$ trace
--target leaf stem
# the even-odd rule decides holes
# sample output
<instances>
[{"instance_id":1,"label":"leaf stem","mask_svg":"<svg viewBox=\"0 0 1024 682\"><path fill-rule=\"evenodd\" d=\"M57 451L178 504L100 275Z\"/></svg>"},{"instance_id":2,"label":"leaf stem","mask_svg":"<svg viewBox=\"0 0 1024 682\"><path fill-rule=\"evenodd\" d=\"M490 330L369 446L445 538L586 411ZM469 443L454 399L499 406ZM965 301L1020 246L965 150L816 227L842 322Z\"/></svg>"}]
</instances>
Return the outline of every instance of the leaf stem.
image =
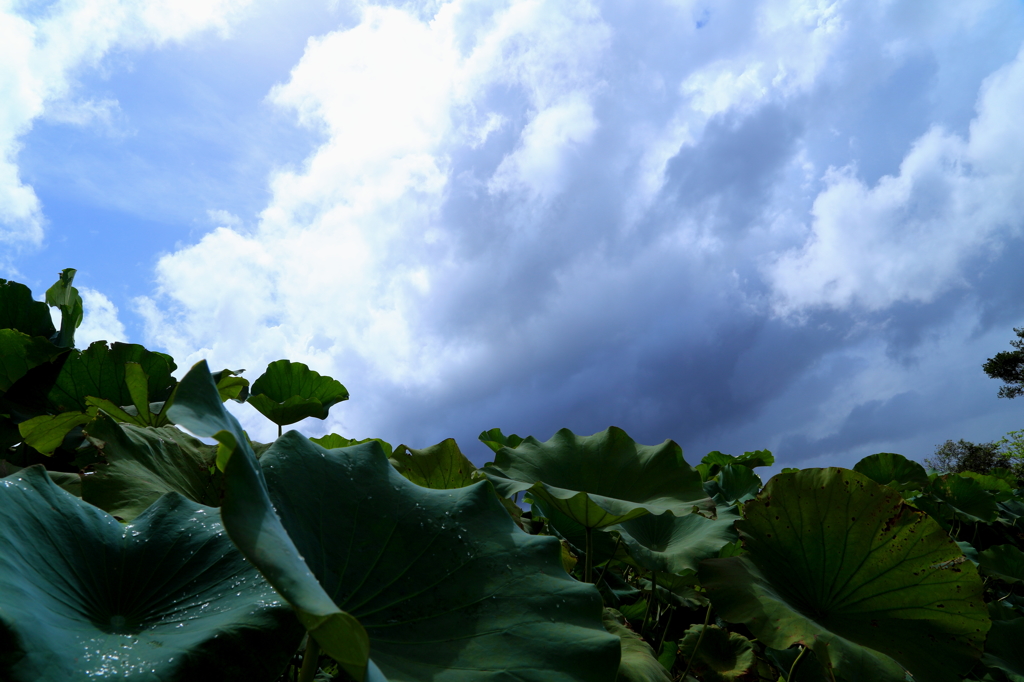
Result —
<instances>
[{"instance_id":1,"label":"leaf stem","mask_svg":"<svg viewBox=\"0 0 1024 682\"><path fill-rule=\"evenodd\" d=\"M610 559L606 562L600 575L595 583L595 587L600 584L604 578L608 570L610 564L616 555L622 538L620 533L618 537L615 547L612 553L612 559Z\"/></svg>"},{"instance_id":2,"label":"leaf stem","mask_svg":"<svg viewBox=\"0 0 1024 682\"><path fill-rule=\"evenodd\" d=\"M298 682L310 682L314 679L319 666L318 666L320 650L320 646L316 640L312 635L308 635L307 640L307 645L304 653L303 660L299 675Z\"/></svg>"},{"instance_id":3,"label":"leaf stem","mask_svg":"<svg viewBox=\"0 0 1024 682\"><path fill-rule=\"evenodd\" d=\"M807 646L802 646L800 651L798 655L791 666L789 671L787 675L786 682L792 682L795 669L803 656L807 650Z\"/></svg>"},{"instance_id":4,"label":"leaf stem","mask_svg":"<svg viewBox=\"0 0 1024 682\"><path fill-rule=\"evenodd\" d=\"M701 633L696 644L681 678L680 679L684 682L692 666L708 626L710 619L712 605L709 603Z\"/></svg>"},{"instance_id":5,"label":"leaf stem","mask_svg":"<svg viewBox=\"0 0 1024 682\"><path fill-rule=\"evenodd\" d=\"M592 535L593 529L587 525L585 528L585 550L586 554L585 559L585 569L584 578L586 583L592 583L593 557L593 540Z\"/></svg>"},{"instance_id":6,"label":"leaf stem","mask_svg":"<svg viewBox=\"0 0 1024 682\"><path fill-rule=\"evenodd\" d=\"M649 620L652 606L657 600L657 594L656 590L657 586L656 581L656 571L651 571L651 596L648 602L647 607L641 629L641 637L647 629L647 624Z\"/></svg>"}]
</instances>

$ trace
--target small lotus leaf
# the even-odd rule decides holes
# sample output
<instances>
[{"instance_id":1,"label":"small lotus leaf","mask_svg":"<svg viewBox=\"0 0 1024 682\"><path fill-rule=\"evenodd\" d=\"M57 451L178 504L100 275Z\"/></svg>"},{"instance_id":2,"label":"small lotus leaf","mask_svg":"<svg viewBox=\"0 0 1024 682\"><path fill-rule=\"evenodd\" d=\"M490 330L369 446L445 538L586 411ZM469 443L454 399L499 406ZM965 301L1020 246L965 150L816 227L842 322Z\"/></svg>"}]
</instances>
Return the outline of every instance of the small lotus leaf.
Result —
<instances>
[{"instance_id":1,"label":"small lotus leaf","mask_svg":"<svg viewBox=\"0 0 1024 682\"><path fill-rule=\"evenodd\" d=\"M690 627L679 642L679 653L686 659L696 658L695 670L702 671L705 682L723 682L736 679L752 668L755 662L753 646L747 638L737 633L732 633L712 625L708 626L698 624Z\"/></svg>"},{"instance_id":2,"label":"small lotus leaf","mask_svg":"<svg viewBox=\"0 0 1024 682\"><path fill-rule=\"evenodd\" d=\"M21 283L0 279L0 329L11 329L19 331L29 336L38 336L49 339L57 334L51 318L48 304L34 300L30 289Z\"/></svg>"},{"instance_id":3,"label":"small lotus leaf","mask_svg":"<svg viewBox=\"0 0 1024 682\"><path fill-rule=\"evenodd\" d=\"M489 447L492 451L497 452L503 447L515 448L525 440L516 434L511 434L506 437L499 428L493 428L489 430L481 432L478 437L480 441Z\"/></svg>"},{"instance_id":4,"label":"small lotus leaf","mask_svg":"<svg viewBox=\"0 0 1024 682\"><path fill-rule=\"evenodd\" d=\"M479 480L472 475L478 470L461 452L454 439L449 438L429 448L416 450L401 444L391 457L390 461L397 471L409 480L423 487L435 489L451 489L464 487L473 484Z\"/></svg>"},{"instance_id":5,"label":"small lotus leaf","mask_svg":"<svg viewBox=\"0 0 1024 682\"><path fill-rule=\"evenodd\" d=\"M620 639L621 656L615 682L671 682L671 677L656 656L651 646L627 627L625 618L620 612L610 608L604 608L602 619L606 630Z\"/></svg>"},{"instance_id":6,"label":"small lotus leaf","mask_svg":"<svg viewBox=\"0 0 1024 682\"><path fill-rule=\"evenodd\" d=\"M774 476L759 496L744 507L744 518L736 523L748 552L738 557L705 560L700 566L700 580L723 620L745 623L766 646L785 650L796 642L812 648L821 663L842 678L902 682L905 668L919 679L937 682L955 681L978 659L989 623L977 570L933 518L908 506L898 493L852 471L833 468L807 470Z\"/></svg>"},{"instance_id":7,"label":"small lotus leaf","mask_svg":"<svg viewBox=\"0 0 1024 682\"><path fill-rule=\"evenodd\" d=\"M507 497L524 490L547 510L556 509L587 528L599 528L615 524L650 513L659 514L669 511L679 515L689 514L695 508L713 512L714 504L703 490L700 475L683 460L681 448L670 440L656 446L639 445L619 428L612 427L591 436L578 436L567 429L561 430L543 444L530 436L515 448L505 447L498 451L495 461L483 470L500 494Z\"/></svg>"},{"instance_id":8,"label":"small lotus leaf","mask_svg":"<svg viewBox=\"0 0 1024 682\"><path fill-rule=\"evenodd\" d=\"M1024 552L1012 545L997 545L989 548L979 553L977 557L981 571L986 574L1012 584L1024 581Z\"/></svg>"},{"instance_id":9,"label":"small lotus leaf","mask_svg":"<svg viewBox=\"0 0 1024 682\"><path fill-rule=\"evenodd\" d=\"M414 485L390 465L376 442L327 451L296 432L287 432L260 459L272 500L297 548L337 606L357 617L369 635L372 659L390 680L480 681L502 676L523 681L613 680L619 645L600 625L601 602L597 590L567 576L561 563L559 542L553 537L527 535L514 524L486 482L443 491Z\"/></svg>"},{"instance_id":10,"label":"small lotus leaf","mask_svg":"<svg viewBox=\"0 0 1024 682\"><path fill-rule=\"evenodd\" d=\"M251 386L248 402L267 418L280 426L292 424L309 417L326 419L332 406L349 398L348 390L338 381L330 377L321 375L302 363L285 360L271 362L267 369Z\"/></svg>"},{"instance_id":11,"label":"small lotus leaf","mask_svg":"<svg viewBox=\"0 0 1024 682\"><path fill-rule=\"evenodd\" d=\"M618 530L630 554L639 565L648 570L676 573L697 570L699 561L708 558L717 557L724 546L736 540L738 536L734 526L740 515L734 507L719 509L715 521L694 513L678 516L667 512L660 515L649 515L626 521L607 530Z\"/></svg>"},{"instance_id":12,"label":"small lotus leaf","mask_svg":"<svg viewBox=\"0 0 1024 682\"><path fill-rule=\"evenodd\" d=\"M138 680L142 682L189 682L200 679L273 682L280 675L299 642L302 632L291 611L224 535L217 509L201 506L173 492L163 497L132 523L123 526L110 515L56 487L41 466L33 466L0 480L0 617L0 679L12 682L60 682L98 678Z\"/></svg>"},{"instance_id":13,"label":"small lotus leaf","mask_svg":"<svg viewBox=\"0 0 1024 682\"><path fill-rule=\"evenodd\" d=\"M321 437L311 437L310 440L315 443L326 449L335 449L375 441L380 444L386 456L390 458L393 453L393 448L391 444L378 438L350 439L344 437L337 434L332 433Z\"/></svg>"}]
</instances>

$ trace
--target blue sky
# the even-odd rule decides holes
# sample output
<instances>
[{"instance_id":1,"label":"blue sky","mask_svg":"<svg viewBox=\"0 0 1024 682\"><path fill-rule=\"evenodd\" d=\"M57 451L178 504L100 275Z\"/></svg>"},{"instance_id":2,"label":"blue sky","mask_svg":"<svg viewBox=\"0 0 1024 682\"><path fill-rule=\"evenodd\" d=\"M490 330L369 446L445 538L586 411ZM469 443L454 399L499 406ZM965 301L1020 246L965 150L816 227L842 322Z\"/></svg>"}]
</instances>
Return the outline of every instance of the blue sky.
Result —
<instances>
[{"instance_id":1,"label":"blue sky","mask_svg":"<svg viewBox=\"0 0 1024 682\"><path fill-rule=\"evenodd\" d=\"M80 339L128 340L173 353L182 369L202 358L256 375L281 356L300 361L347 384L353 399L301 429L427 445L453 435L477 461L487 457L474 436L489 427L546 438L563 425L588 434L615 424L646 444L674 438L692 463L712 448L731 452L770 447L784 466L848 465L872 452L891 451L922 459L946 438L988 441L1021 427L1024 403L1000 399L979 365L1008 344L1024 317L1024 129L1024 3L1014 0L937 3L774 0L710 2L441 1L401 3L229 0L205 2L0 1L0 273L43 292L62 267L76 267L88 308ZM257 438L274 433L248 406L237 413Z\"/></svg>"}]
</instances>

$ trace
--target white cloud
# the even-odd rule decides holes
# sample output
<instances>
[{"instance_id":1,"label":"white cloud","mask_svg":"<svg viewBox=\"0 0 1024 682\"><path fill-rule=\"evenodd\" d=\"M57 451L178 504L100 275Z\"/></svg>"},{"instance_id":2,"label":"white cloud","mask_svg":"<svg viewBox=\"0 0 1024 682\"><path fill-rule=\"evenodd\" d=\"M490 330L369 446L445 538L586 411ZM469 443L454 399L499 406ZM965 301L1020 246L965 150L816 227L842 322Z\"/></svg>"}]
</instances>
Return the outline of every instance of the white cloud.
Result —
<instances>
[{"instance_id":1,"label":"white cloud","mask_svg":"<svg viewBox=\"0 0 1024 682\"><path fill-rule=\"evenodd\" d=\"M93 342L99 340L105 340L109 342L128 342L126 330L119 318L117 308L104 294L86 287L79 287L79 292L83 300L83 321L80 327L76 330L75 339L75 346L83 349Z\"/></svg>"},{"instance_id":2,"label":"white cloud","mask_svg":"<svg viewBox=\"0 0 1024 682\"><path fill-rule=\"evenodd\" d=\"M17 164L18 140L31 128L33 121L52 109L52 119L79 124L108 118L117 105L108 101L75 101L73 95L76 73L94 67L114 48L140 49L183 40L201 31L215 29L224 34L231 20L250 0L216 0L201 2L185 2L177 0L151 0L147 2L124 0L59 0L31 17L21 13L32 8L20 3L0 5L0 242L15 247L40 244L43 236L43 209L33 189L22 181Z\"/></svg>"},{"instance_id":3,"label":"white cloud","mask_svg":"<svg viewBox=\"0 0 1024 682\"><path fill-rule=\"evenodd\" d=\"M968 140L935 126L917 140L904 158L897 176L884 176L871 188L857 177L855 165L829 171L824 179L828 187L813 201L811 232L802 248L784 253L768 270L777 295L776 309L784 315L817 306L879 310L901 301L927 302L964 281L964 265L989 249L997 249L1007 234L1019 234L1024 222L1024 133L1016 114L1024 110L1024 50L1015 60L988 77L982 85Z\"/></svg>"}]
</instances>

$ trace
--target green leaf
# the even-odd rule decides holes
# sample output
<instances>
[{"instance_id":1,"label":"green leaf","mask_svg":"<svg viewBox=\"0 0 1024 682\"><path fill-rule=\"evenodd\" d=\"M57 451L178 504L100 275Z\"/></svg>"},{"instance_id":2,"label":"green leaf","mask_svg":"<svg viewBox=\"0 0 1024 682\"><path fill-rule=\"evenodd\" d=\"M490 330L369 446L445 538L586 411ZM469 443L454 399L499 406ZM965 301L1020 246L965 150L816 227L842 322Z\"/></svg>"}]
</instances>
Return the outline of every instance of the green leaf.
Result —
<instances>
[{"instance_id":1,"label":"green leaf","mask_svg":"<svg viewBox=\"0 0 1024 682\"><path fill-rule=\"evenodd\" d=\"M55 449L60 446L66 436L76 427L88 423L93 417L89 414L77 411L72 411L54 415L42 415L20 423L18 429L25 443L39 452L48 456L52 455Z\"/></svg>"},{"instance_id":2,"label":"green leaf","mask_svg":"<svg viewBox=\"0 0 1024 682\"><path fill-rule=\"evenodd\" d=\"M801 647L796 647L784 650L778 650L766 647L764 651L764 657L780 670L783 671L783 675L788 675L796 662L796 668L793 673L793 679L789 680L785 677L779 677L780 682L833 682L823 669L813 651L805 651L797 663L797 657L801 655Z\"/></svg>"},{"instance_id":3,"label":"green leaf","mask_svg":"<svg viewBox=\"0 0 1024 682\"><path fill-rule=\"evenodd\" d=\"M369 635L373 660L390 680L485 680L501 674L517 680L611 680L618 651L616 640L605 633L600 622L601 601L596 589L573 580L562 569L560 543L553 537L527 535L515 525L486 482L455 489L439 490L420 487L396 472L375 442L334 450L323 449L294 431L280 437L260 460L275 508L302 556L338 607L357 617Z\"/></svg>"},{"instance_id":4,"label":"green leaf","mask_svg":"<svg viewBox=\"0 0 1024 682\"><path fill-rule=\"evenodd\" d=\"M331 433L319 438L310 438L311 441L327 449L335 449L374 441L380 444L386 456L391 457L393 453L393 449L391 444L376 438L368 438L360 440L352 439L348 439L336 434Z\"/></svg>"},{"instance_id":5,"label":"green leaf","mask_svg":"<svg viewBox=\"0 0 1024 682\"><path fill-rule=\"evenodd\" d=\"M694 669L702 674L702 679L708 682L723 682L737 679L754 666L755 660L753 646L747 638L737 633L731 633L713 625L707 626L695 624L688 629L678 644L680 653L686 659L696 658Z\"/></svg>"},{"instance_id":6,"label":"green leaf","mask_svg":"<svg viewBox=\"0 0 1024 682\"><path fill-rule=\"evenodd\" d=\"M202 679L273 682L280 675L302 634L291 611L224 535L217 510L204 507L171 492L129 525L123 526L111 516L59 489L37 465L0 479L0 619L0 679L12 682L52 682L104 678L186 681Z\"/></svg>"},{"instance_id":7,"label":"green leaf","mask_svg":"<svg viewBox=\"0 0 1024 682\"><path fill-rule=\"evenodd\" d=\"M982 572L1005 582L1012 584L1024 581L1024 552L1012 545L999 545L988 548L978 554L978 562Z\"/></svg>"},{"instance_id":8,"label":"green leaf","mask_svg":"<svg viewBox=\"0 0 1024 682\"><path fill-rule=\"evenodd\" d=\"M720 501L728 503L741 503L753 498L760 490L763 484L759 476L749 467L737 464L728 464L720 467L716 480L705 482L704 487L705 491L713 497L717 495Z\"/></svg>"},{"instance_id":9,"label":"green leaf","mask_svg":"<svg viewBox=\"0 0 1024 682\"><path fill-rule=\"evenodd\" d=\"M657 658L652 647L626 626L626 620L620 612L606 607L603 612L602 620L606 630L619 638L621 654L616 682L671 682L672 678Z\"/></svg>"},{"instance_id":10,"label":"green leaf","mask_svg":"<svg viewBox=\"0 0 1024 682\"><path fill-rule=\"evenodd\" d=\"M224 369L212 375L215 382L222 401L233 400L240 403L246 402L249 394L249 381L239 375L245 371L244 369L234 370Z\"/></svg>"},{"instance_id":11,"label":"green leaf","mask_svg":"<svg viewBox=\"0 0 1024 682\"><path fill-rule=\"evenodd\" d=\"M925 469L918 463L896 453L877 453L864 458L854 465L853 470L859 472L879 484L888 486L898 491L920 489L927 488L929 480Z\"/></svg>"},{"instance_id":12,"label":"green leaf","mask_svg":"<svg viewBox=\"0 0 1024 682\"><path fill-rule=\"evenodd\" d=\"M29 336L37 336L50 339L57 334L47 304L33 299L31 291L27 286L16 282L0 279L0 329L11 329L19 331Z\"/></svg>"},{"instance_id":13,"label":"green leaf","mask_svg":"<svg viewBox=\"0 0 1024 682\"><path fill-rule=\"evenodd\" d=\"M58 308L61 314L61 327L54 342L58 346L65 348L73 348L75 331L80 325L83 319L83 303L78 291L72 284L76 273L76 269L68 268L61 271L59 280L46 291L45 298L46 302L49 306Z\"/></svg>"},{"instance_id":14,"label":"green leaf","mask_svg":"<svg viewBox=\"0 0 1024 682\"><path fill-rule=\"evenodd\" d=\"M93 472L82 479L82 498L124 521L131 521L165 493L173 491L201 504L213 507L220 506L223 489L223 477L210 471L215 461L217 446L205 444L174 427L140 427L127 424L120 425L100 414L86 429L87 436L102 454L105 462L93 466Z\"/></svg>"},{"instance_id":15,"label":"green leaf","mask_svg":"<svg viewBox=\"0 0 1024 682\"><path fill-rule=\"evenodd\" d=\"M30 336L19 331L11 329L0 329L0 394L4 393L33 368L53 360L66 351L54 345L45 338L38 336Z\"/></svg>"},{"instance_id":16,"label":"green leaf","mask_svg":"<svg viewBox=\"0 0 1024 682\"><path fill-rule=\"evenodd\" d=\"M271 362L265 373L252 384L248 402L267 418L280 426L292 424L309 417L326 419L332 406L349 398L349 392L340 382L311 370L305 364L284 360Z\"/></svg>"},{"instance_id":17,"label":"green leaf","mask_svg":"<svg viewBox=\"0 0 1024 682\"><path fill-rule=\"evenodd\" d=\"M939 520L956 520L969 523L981 522L986 524L994 522L999 515L998 498L988 491L978 482L968 477L964 477L954 474L935 477L928 489L932 499L927 496L920 496L914 500L914 504Z\"/></svg>"},{"instance_id":18,"label":"green leaf","mask_svg":"<svg viewBox=\"0 0 1024 682\"><path fill-rule=\"evenodd\" d=\"M821 663L845 679L903 682L905 666L916 678L933 682L956 681L979 657L984 636L990 625L976 568L934 520L904 503L899 494L853 471L833 468L804 470L775 476L756 499L748 503L737 526L748 552L742 556L702 561L699 575L711 601L724 620L744 623L767 647L786 649L796 642L812 648Z\"/></svg>"},{"instance_id":19,"label":"green leaf","mask_svg":"<svg viewBox=\"0 0 1024 682\"><path fill-rule=\"evenodd\" d=\"M134 401L131 389L126 381L129 363L137 363L147 378L147 402L166 401L170 396L176 383L171 374L177 367L169 355L149 351L139 344L114 343L108 347L105 341L97 341L81 352L71 352L48 396L55 411L86 410L88 406L86 398L91 397L108 400L115 406L121 407L133 405Z\"/></svg>"},{"instance_id":20,"label":"green leaf","mask_svg":"<svg viewBox=\"0 0 1024 682\"><path fill-rule=\"evenodd\" d=\"M435 489L452 489L465 487L479 481L473 474L478 470L461 452L454 439L449 438L429 448L416 450L401 444L390 459L391 463L399 473L412 482L423 487Z\"/></svg>"},{"instance_id":21,"label":"green leaf","mask_svg":"<svg viewBox=\"0 0 1024 682\"><path fill-rule=\"evenodd\" d=\"M678 515L688 514L695 508L713 513L714 505L704 492L699 474L683 460L681 448L670 440L656 446L637 445L622 429L612 427L591 436L577 436L567 429L560 430L549 440L543 443L530 436L514 449L505 447L497 452L495 462L482 469L502 496L510 497L517 492L528 490L530 496L546 510L556 509L587 528L599 528L616 524L649 513L660 514L668 511Z\"/></svg>"},{"instance_id":22,"label":"green leaf","mask_svg":"<svg viewBox=\"0 0 1024 682\"><path fill-rule=\"evenodd\" d=\"M688 570L696 571L701 560L718 556L722 548L738 538L734 525L740 514L735 508L719 509L717 520L712 520L695 513L678 516L669 513L645 516L624 522L607 530L618 530L631 556L645 569L673 573L681 573Z\"/></svg>"},{"instance_id":23,"label":"green leaf","mask_svg":"<svg viewBox=\"0 0 1024 682\"><path fill-rule=\"evenodd\" d=\"M515 448L525 440L514 433L506 437L499 428L493 428L479 434L478 439L496 453L503 447Z\"/></svg>"},{"instance_id":24,"label":"green leaf","mask_svg":"<svg viewBox=\"0 0 1024 682\"><path fill-rule=\"evenodd\" d=\"M982 663L990 667L1002 670L1009 674L1011 680L1024 679L1024 647L1020 646L1024 639L1024 617L1003 621L993 621L992 626L985 643L985 651L981 659Z\"/></svg>"},{"instance_id":25,"label":"green leaf","mask_svg":"<svg viewBox=\"0 0 1024 682\"><path fill-rule=\"evenodd\" d=\"M774 465L775 459L771 451L765 449L750 452L746 452L742 455L737 457L735 463L741 465L751 468Z\"/></svg>"},{"instance_id":26,"label":"green leaf","mask_svg":"<svg viewBox=\"0 0 1024 682\"><path fill-rule=\"evenodd\" d=\"M316 639L325 653L333 657L347 673L360 682L367 678L369 644L365 630L355 618L339 609L316 580L281 523L269 498L262 470L238 421L224 408L206 362L202 361L194 366L179 384L169 416L174 422L203 437L214 437L220 444L217 465L225 472L225 493L221 508L221 516L228 535L243 554L293 607L303 625Z\"/></svg>"},{"instance_id":27,"label":"green leaf","mask_svg":"<svg viewBox=\"0 0 1024 682\"><path fill-rule=\"evenodd\" d=\"M1012 497L1012 492L1016 487L1016 479L1008 478L1004 475L995 475L994 473L984 474L972 471L965 471L957 473L957 475L965 478L969 478L975 481L984 489L991 492L1000 493L1008 493L1004 495L997 495L997 500L1002 501ZM1005 472L1009 470L1001 468L993 471Z\"/></svg>"}]
</instances>

